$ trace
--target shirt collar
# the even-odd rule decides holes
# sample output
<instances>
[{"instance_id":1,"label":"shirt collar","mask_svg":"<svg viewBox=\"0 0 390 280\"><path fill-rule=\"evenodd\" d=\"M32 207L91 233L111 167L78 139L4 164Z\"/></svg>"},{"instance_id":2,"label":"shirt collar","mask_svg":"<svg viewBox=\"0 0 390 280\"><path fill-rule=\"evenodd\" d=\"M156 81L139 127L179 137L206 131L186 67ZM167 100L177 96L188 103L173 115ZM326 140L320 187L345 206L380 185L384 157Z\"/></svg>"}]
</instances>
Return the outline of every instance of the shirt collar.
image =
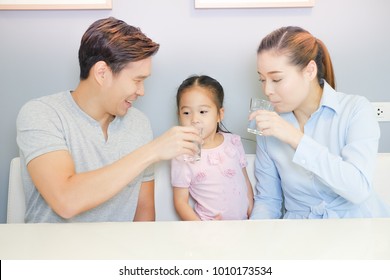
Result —
<instances>
[{"instance_id":1,"label":"shirt collar","mask_svg":"<svg viewBox=\"0 0 390 280\"><path fill-rule=\"evenodd\" d=\"M320 103L320 107L325 106L323 107L327 107L333 110L339 115L340 109L341 111L340 106L338 98L336 94L336 92L324 79L323 82L324 84L322 97Z\"/></svg>"}]
</instances>

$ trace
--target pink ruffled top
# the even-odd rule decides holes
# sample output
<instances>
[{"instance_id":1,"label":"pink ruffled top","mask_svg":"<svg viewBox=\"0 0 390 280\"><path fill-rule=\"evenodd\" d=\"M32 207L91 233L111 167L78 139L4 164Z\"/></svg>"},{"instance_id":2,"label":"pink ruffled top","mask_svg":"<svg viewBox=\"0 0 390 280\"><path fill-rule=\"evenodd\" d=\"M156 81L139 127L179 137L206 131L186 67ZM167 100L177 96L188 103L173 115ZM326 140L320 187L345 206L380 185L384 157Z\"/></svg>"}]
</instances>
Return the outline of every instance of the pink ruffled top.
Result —
<instances>
[{"instance_id":1,"label":"pink ruffled top","mask_svg":"<svg viewBox=\"0 0 390 280\"><path fill-rule=\"evenodd\" d=\"M223 220L238 220L247 219L247 211L249 203L247 193L248 190L242 169L247 166L247 162L244 149L241 142L240 136L234 134L222 133L224 140L222 144L215 148L209 149L202 149L201 154L201 160L196 162L187 162L176 159L171 160L171 180L174 187L188 188L191 196L195 202L194 210L202 220L213 220L215 216L220 214Z\"/></svg>"}]
</instances>

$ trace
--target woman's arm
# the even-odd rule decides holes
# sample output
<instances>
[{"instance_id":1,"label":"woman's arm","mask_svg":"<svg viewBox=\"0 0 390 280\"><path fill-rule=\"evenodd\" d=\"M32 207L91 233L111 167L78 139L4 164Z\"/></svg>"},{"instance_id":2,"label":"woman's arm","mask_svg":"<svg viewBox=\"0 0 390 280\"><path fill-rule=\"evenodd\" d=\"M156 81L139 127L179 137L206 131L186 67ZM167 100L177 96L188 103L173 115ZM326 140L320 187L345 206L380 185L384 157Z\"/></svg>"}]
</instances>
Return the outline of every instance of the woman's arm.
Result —
<instances>
[{"instance_id":1,"label":"woman's arm","mask_svg":"<svg viewBox=\"0 0 390 280\"><path fill-rule=\"evenodd\" d=\"M265 139L261 137L257 137L257 142L255 164L256 190L254 196L254 205L250 219L277 219L282 217L283 197L280 179L275 165L272 159L270 158L266 149Z\"/></svg>"},{"instance_id":2,"label":"woman's arm","mask_svg":"<svg viewBox=\"0 0 390 280\"><path fill-rule=\"evenodd\" d=\"M302 139L294 155L293 162L299 165L314 174L333 191L345 199L354 203L358 204L365 200L371 195L372 187L372 181L377 155L378 143L380 135L379 125L376 120L370 103L364 98L357 98L349 101L350 106L345 106L342 113L338 112L338 127L331 127L329 131L326 131L330 144L325 145L306 135Z\"/></svg>"}]
</instances>

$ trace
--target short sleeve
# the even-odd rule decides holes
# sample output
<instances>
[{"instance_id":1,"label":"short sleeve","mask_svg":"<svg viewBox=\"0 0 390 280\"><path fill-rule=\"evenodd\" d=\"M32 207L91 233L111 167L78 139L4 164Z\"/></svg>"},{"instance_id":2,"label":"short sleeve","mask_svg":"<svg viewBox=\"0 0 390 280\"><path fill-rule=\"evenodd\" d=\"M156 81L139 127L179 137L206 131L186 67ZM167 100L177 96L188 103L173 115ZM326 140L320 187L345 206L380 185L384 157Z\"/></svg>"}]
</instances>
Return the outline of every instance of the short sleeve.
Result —
<instances>
[{"instance_id":1,"label":"short sleeve","mask_svg":"<svg viewBox=\"0 0 390 280\"><path fill-rule=\"evenodd\" d=\"M238 135L232 134L231 137L231 143L234 145L238 152L239 158L239 160L241 168L243 168L247 167L248 164L246 156L245 151L242 144L241 137Z\"/></svg>"},{"instance_id":2,"label":"short sleeve","mask_svg":"<svg viewBox=\"0 0 390 280\"><path fill-rule=\"evenodd\" d=\"M149 167L144 170L143 176L143 180L142 180L143 182L150 181L154 179L154 171L155 169L154 165L150 165Z\"/></svg>"},{"instance_id":3,"label":"short sleeve","mask_svg":"<svg viewBox=\"0 0 390 280\"><path fill-rule=\"evenodd\" d=\"M35 100L27 103L22 107L18 115L16 124L17 128L17 143L22 154L23 153L27 163L36 157L49 152L59 150L68 150L66 143L61 121L61 120L55 110L49 106L37 100Z\"/></svg>"},{"instance_id":4,"label":"short sleeve","mask_svg":"<svg viewBox=\"0 0 390 280\"><path fill-rule=\"evenodd\" d=\"M191 172L186 163L177 159L172 159L171 162L171 180L172 186L176 187L187 188L190 186L191 182Z\"/></svg>"}]
</instances>

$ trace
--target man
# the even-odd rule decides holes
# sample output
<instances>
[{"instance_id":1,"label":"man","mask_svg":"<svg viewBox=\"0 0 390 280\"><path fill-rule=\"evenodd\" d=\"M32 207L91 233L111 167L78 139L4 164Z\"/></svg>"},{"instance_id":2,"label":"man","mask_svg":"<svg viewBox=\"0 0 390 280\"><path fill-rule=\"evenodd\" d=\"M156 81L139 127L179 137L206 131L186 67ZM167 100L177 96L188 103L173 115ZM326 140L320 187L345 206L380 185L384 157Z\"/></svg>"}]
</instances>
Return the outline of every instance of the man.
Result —
<instances>
[{"instance_id":1,"label":"man","mask_svg":"<svg viewBox=\"0 0 390 280\"><path fill-rule=\"evenodd\" d=\"M25 222L89 222L112 221L150 221L155 219L153 165L157 161L170 159L183 154L194 154L197 149L193 141L201 141L195 128L187 127L174 127L154 140L149 121L143 113L133 107L132 103L140 96L144 96L144 80L151 74L152 56L158 51L159 45L143 34L140 29L131 26L120 20L111 17L95 21L83 35L79 49L80 83L74 91L66 91L30 101L20 110L17 121L17 141L20 151L22 173L27 205Z\"/></svg>"}]
</instances>

